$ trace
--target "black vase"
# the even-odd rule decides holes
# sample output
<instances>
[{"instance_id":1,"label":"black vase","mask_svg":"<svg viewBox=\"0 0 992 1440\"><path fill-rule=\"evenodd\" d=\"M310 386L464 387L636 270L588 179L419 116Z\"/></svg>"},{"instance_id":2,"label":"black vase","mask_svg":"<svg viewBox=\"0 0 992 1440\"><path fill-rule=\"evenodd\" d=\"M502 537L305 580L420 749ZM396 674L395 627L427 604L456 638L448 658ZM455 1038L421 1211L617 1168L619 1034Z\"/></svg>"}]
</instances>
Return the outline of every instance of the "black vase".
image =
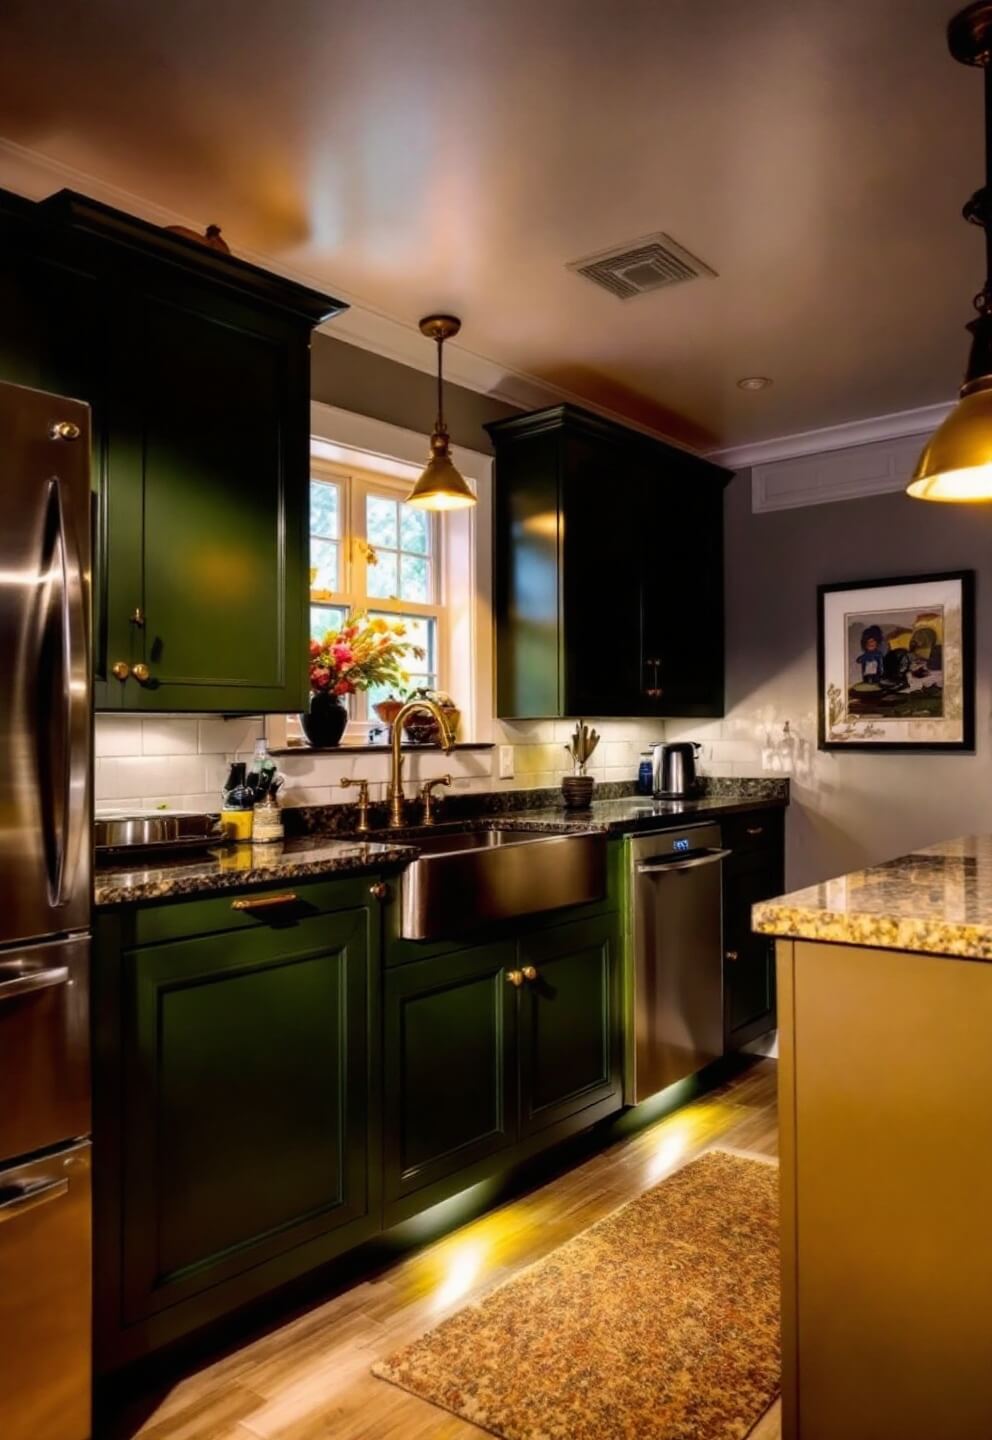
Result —
<instances>
[{"instance_id":1,"label":"black vase","mask_svg":"<svg viewBox=\"0 0 992 1440\"><path fill-rule=\"evenodd\" d=\"M309 712L299 716L301 728L310 746L314 748L332 748L339 744L348 721L348 712L344 701L334 694L324 691L311 694Z\"/></svg>"}]
</instances>

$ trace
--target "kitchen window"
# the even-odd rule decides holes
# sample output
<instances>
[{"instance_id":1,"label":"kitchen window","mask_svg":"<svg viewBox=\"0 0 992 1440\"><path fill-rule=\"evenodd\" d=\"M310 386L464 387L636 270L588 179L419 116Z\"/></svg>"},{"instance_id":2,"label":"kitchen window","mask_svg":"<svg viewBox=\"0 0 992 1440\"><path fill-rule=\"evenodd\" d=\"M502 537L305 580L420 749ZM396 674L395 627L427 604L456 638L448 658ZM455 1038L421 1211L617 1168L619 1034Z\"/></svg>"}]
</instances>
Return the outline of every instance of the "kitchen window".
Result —
<instances>
[{"instance_id":1,"label":"kitchen window","mask_svg":"<svg viewBox=\"0 0 992 1440\"><path fill-rule=\"evenodd\" d=\"M426 652L422 661L409 657L410 687L437 688L445 683L445 611L441 599L441 517L403 503L410 484L392 477L348 468L312 455L310 478L310 635L315 639L340 626L351 609L406 624L407 638ZM352 722L375 722L372 707L389 692L374 689L348 697Z\"/></svg>"}]
</instances>

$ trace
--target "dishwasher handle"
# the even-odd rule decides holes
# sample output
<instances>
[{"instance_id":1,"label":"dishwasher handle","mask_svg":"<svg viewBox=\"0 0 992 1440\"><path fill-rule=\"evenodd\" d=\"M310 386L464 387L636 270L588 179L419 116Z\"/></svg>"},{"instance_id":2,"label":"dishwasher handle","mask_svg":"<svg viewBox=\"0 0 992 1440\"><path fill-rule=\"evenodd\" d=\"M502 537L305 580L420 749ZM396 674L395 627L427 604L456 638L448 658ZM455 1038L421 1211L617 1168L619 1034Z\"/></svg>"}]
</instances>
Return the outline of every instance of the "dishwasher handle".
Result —
<instances>
[{"instance_id":1,"label":"dishwasher handle","mask_svg":"<svg viewBox=\"0 0 992 1440\"><path fill-rule=\"evenodd\" d=\"M729 849L719 848L709 848L684 858L674 857L665 857L641 863L636 866L637 873L650 876L675 871L679 871L719 862L732 853Z\"/></svg>"}]
</instances>

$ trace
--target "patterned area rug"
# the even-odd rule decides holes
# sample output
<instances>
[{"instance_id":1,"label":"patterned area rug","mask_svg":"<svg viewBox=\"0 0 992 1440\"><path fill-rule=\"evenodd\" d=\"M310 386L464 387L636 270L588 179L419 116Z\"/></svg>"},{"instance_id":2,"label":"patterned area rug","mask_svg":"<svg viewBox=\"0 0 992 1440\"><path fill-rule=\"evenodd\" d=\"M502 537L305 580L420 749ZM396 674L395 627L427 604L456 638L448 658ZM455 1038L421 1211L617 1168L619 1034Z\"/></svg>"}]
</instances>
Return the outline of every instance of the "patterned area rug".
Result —
<instances>
[{"instance_id":1,"label":"patterned area rug","mask_svg":"<svg viewBox=\"0 0 992 1440\"><path fill-rule=\"evenodd\" d=\"M778 1394L780 1382L778 1204L777 1166L714 1149L373 1368L373 1373L507 1440L742 1440Z\"/></svg>"}]
</instances>

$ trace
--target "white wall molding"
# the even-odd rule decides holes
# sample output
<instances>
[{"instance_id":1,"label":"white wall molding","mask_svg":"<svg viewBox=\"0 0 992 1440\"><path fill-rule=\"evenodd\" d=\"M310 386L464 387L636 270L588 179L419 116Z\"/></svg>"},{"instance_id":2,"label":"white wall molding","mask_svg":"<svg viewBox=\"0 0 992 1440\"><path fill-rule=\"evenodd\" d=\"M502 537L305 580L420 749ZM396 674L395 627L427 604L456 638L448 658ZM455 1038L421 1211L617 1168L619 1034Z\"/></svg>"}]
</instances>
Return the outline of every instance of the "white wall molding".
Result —
<instances>
[{"instance_id":1,"label":"white wall molding","mask_svg":"<svg viewBox=\"0 0 992 1440\"><path fill-rule=\"evenodd\" d=\"M954 400L909 410L896 412L711 452L708 458L736 470L776 461L811 455L820 455L830 451L853 448L879 441L898 439L907 436L924 436L936 429L953 407Z\"/></svg>"},{"instance_id":2,"label":"white wall molding","mask_svg":"<svg viewBox=\"0 0 992 1440\"><path fill-rule=\"evenodd\" d=\"M920 452L924 437L918 433L848 448L798 456L753 466L751 474L753 513L761 513L868 497L905 489Z\"/></svg>"}]
</instances>

